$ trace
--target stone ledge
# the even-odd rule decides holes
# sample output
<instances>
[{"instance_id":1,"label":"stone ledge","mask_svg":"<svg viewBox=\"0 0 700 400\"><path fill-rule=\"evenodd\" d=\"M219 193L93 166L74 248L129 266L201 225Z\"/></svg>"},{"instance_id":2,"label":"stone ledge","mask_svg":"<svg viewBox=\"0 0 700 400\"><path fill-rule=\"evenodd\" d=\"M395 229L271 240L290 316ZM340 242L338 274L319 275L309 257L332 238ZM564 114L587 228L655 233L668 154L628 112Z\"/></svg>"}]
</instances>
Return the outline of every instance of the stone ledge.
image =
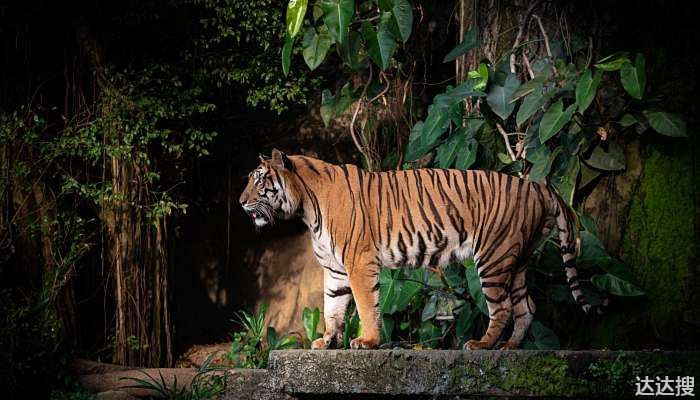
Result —
<instances>
[{"instance_id":1,"label":"stone ledge","mask_svg":"<svg viewBox=\"0 0 700 400\"><path fill-rule=\"evenodd\" d=\"M640 351L628 352L606 351L533 351L525 350L503 351L415 350L333 350L320 351L298 350L271 351L266 386L266 394L302 398L322 398L332 394L355 398L391 396L429 396L433 398L461 396L587 397L604 398L635 397L634 376L699 376L700 352L680 352ZM229 398L237 398L229 390Z\"/></svg>"}]
</instances>

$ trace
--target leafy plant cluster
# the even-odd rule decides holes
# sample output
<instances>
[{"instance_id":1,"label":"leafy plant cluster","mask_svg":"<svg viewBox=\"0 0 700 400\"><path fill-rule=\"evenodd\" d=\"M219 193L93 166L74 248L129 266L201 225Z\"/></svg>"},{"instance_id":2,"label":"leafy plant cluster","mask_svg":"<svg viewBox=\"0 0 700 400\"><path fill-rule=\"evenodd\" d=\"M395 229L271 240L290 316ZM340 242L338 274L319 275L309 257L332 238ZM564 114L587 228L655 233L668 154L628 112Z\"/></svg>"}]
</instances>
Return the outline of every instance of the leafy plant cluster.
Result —
<instances>
[{"instance_id":1,"label":"leafy plant cluster","mask_svg":"<svg viewBox=\"0 0 700 400\"><path fill-rule=\"evenodd\" d=\"M224 393L226 386L226 372L227 367L215 365L212 362L214 355L212 353L197 370L191 382L178 384L177 377L174 377L172 384L168 384L160 372L158 378L142 371L144 378L128 377L120 379L133 382L126 388L133 388L151 390L158 398L165 398L173 400L198 400L213 399Z\"/></svg>"},{"instance_id":2,"label":"leafy plant cluster","mask_svg":"<svg viewBox=\"0 0 700 400\"><path fill-rule=\"evenodd\" d=\"M483 60L464 82L434 97L424 118L413 126L404 154L404 169L428 164L438 168L479 169L495 170L551 185L574 208L576 193L594 186L600 176L625 170L624 144L629 138L652 131L671 138L686 137L686 124L679 116L663 110L661 99L651 93L646 76L646 61L642 54L617 53L592 64L583 41L576 41L569 54L564 53L561 46L553 46L556 52L535 60L522 75L514 73L508 61L509 51L495 60ZM382 1L318 0L311 7L307 1L291 0L287 9L285 46L282 55L282 65L287 74L296 37L305 26L302 43L304 60L312 71L327 57L333 45L344 67L354 70L372 69L370 62L382 70L399 64L401 58L396 51L410 37L413 5L409 1L387 0ZM442 271L414 270L382 271L380 277L384 342L399 339L432 347L457 347L470 338L486 312L474 264L470 266L449 266ZM624 264L607 253L599 239L595 224L580 212L582 252L577 261L586 278L582 279L584 291L593 305L604 306L609 296L640 296L644 294ZM529 264L540 276L565 278L560 256L555 244L546 237ZM327 124L360 98L348 82L334 95L328 90L323 90L321 114ZM554 332L535 320L525 347L556 348L559 342ZM450 62L481 45L473 28L458 45L444 57L444 62ZM572 303L568 287L557 283L546 292L552 301ZM308 7L312 8L312 18L305 19Z\"/></svg>"}]
</instances>

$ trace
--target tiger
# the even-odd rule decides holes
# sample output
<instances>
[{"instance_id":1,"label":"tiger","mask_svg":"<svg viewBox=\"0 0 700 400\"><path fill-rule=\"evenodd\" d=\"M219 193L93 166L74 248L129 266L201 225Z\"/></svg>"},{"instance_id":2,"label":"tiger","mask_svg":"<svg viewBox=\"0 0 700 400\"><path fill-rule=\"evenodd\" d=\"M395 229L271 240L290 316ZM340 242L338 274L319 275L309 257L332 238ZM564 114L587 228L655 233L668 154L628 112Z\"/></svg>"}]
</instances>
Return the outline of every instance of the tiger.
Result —
<instances>
[{"instance_id":1,"label":"tiger","mask_svg":"<svg viewBox=\"0 0 700 400\"><path fill-rule=\"evenodd\" d=\"M260 157L260 163L250 174L239 201L244 211L258 228L275 223L275 219L286 219L299 216L311 233L313 252L323 270L324 299L323 312L325 326L324 335L312 342L311 349L324 349L342 346L346 310L353 297L362 325L361 335L349 341L351 349L372 349L380 346L380 268L437 267L472 259L475 263L489 315L488 327L480 340L468 340L463 347L470 350L494 348L507 324L513 321L512 334L507 341L498 343L500 349L514 349L519 347L533 319L536 306L526 287L526 269L528 260L542 238L550 236L559 247L568 284L574 300L588 313L590 307L579 286L575 261L580 245L577 216L551 186L493 171L444 169L421 169L367 172L354 165L336 165L303 155L287 155L275 148L270 157Z\"/></svg>"}]
</instances>

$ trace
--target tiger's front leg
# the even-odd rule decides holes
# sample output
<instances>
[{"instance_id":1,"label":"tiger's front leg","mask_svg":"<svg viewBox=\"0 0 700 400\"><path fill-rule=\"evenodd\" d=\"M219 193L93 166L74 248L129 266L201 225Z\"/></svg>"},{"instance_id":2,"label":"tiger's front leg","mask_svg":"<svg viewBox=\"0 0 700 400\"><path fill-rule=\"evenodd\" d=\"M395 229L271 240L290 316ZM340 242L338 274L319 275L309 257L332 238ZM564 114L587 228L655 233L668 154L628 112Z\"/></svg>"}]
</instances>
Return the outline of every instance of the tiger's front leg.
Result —
<instances>
[{"instance_id":1,"label":"tiger's front leg","mask_svg":"<svg viewBox=\"0 0 700 400\"><path fill-rule=\"evenodd\" d=\"M351 349L372 349L377 347L380 342L380 323L379 296L380 292L379 275L379 266L372 264L361 264L348 269L350 284L362 325L362 336L354 339L350 342Z\"/></svg>"},{"instance_id":2,"label":"tiger's front leg","mask_svg":"<svg viewBox=\"0 0 700 400\"><path fill-rule=\"evenodd\" d=\"M313 341L311 345L311 349L326 349L330 347L341 347L343 336L345 315L349 302L352 297L352 293L347 274L339 270L324 267L324 312L325 330L323 336Z\"/></svg>"}]
</instances>

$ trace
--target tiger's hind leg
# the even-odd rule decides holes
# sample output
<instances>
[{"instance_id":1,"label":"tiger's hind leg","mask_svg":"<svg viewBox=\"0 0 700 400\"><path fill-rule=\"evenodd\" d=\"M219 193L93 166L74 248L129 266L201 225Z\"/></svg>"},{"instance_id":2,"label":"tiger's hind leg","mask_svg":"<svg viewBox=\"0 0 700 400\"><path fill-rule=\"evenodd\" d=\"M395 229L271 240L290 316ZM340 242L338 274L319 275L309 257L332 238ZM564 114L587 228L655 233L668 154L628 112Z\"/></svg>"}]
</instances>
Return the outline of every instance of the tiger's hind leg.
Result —
<instances>
[{"instance_id":1,"label":"tiger's hind leg","mask_svg":"<svg viewBox=\"0 0 700 400\"><path fill-rule=\"evenodd\" d=\"M492 348L500 336L503 330L508 323L512 314L512 307L509 289L515 261L515 257L507 256L491 262L486 261L478 269L483 293L486 300L489 313L489 322L488 327L483 337L479 340L470 340L465 344L465 348L469 350L488 349Z\"/></svg>"},{"instance_id":2,"label":"tiger's hind leg","mask_svg":"<svg viewBox=\"0 0 700 400\"><path fill-rule=\"evenodd\" d=\"M510 339L500 348L504 350L513 349L517 349L520 345L533 319L535 311L535 305L532 299L527 293L526 278L526 270L527 264L523 262L514 273L510 294L511 303L513 308L514 327Z\"/></svg>"},{"instance_id":3,"label":"tiger's hind leg","mask_svg":"<svg viewBox=\"0 0 700 400\"><path fill-rule=\"evenodd\" d=\"M325 330L323 336L313 341L311 345L311 349L326 349L330 347L341 347L344 327L344 321L345 315L349 302L352 297L348 276L343 272L339 270L324 267L324 314Z\"/></svg>"}]
</instances>

